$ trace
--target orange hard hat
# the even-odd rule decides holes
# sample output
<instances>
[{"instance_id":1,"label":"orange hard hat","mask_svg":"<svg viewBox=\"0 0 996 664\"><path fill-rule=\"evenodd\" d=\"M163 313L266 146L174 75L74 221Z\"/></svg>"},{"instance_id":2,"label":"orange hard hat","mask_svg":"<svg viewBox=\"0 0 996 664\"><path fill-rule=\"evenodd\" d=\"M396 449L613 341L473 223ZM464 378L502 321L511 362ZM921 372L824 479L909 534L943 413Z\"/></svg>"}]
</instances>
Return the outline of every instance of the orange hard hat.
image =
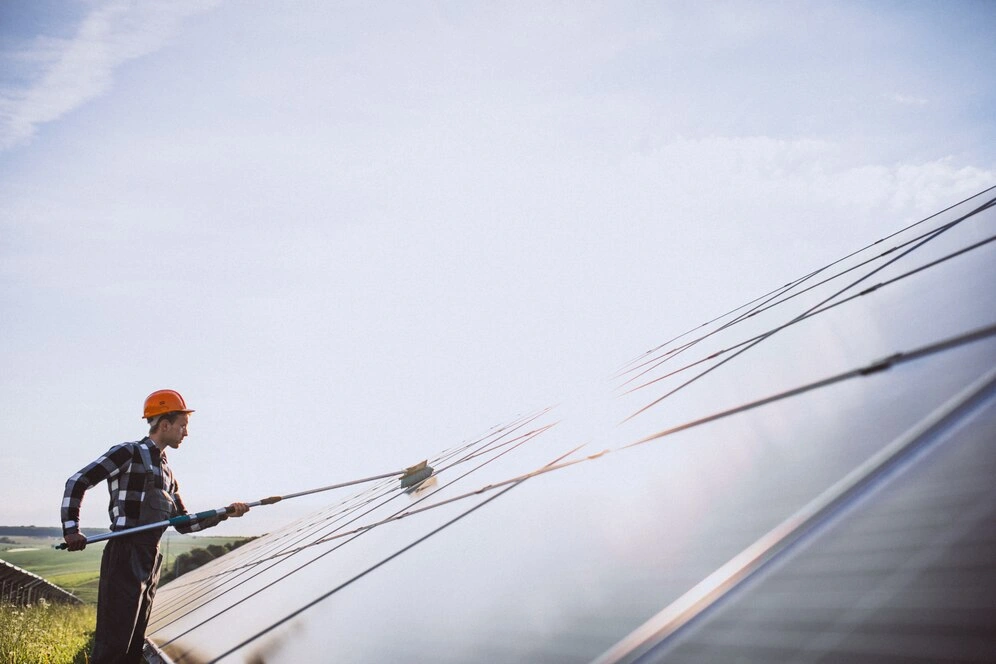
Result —
<instances>
[{"instance_id":1,"label":"orange hard hat","mask_svg":"<svg viewBox=\"0 0 996 664\"><path fill-rule=\"evenodd\" d=\"M145 401L143 418L146 419L156 417L167 413L176 412L191 413L195 411L188 409L182 396L177 392L173 390L157 390L148 396Z\"/></svg>"}]
</instances>

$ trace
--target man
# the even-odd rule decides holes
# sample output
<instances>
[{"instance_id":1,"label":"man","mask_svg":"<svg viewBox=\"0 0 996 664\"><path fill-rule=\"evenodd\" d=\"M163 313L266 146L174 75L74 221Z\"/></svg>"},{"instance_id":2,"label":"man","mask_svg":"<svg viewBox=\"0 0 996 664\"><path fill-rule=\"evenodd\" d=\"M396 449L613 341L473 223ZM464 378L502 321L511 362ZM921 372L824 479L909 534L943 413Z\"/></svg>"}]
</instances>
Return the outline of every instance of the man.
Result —
<instances>
[{"instance_id":1,"label":"man","mask_svg":"<svg viewBox=\"0 0 996 664\"><path fill-rule=\"evenodd\" d=\"M61 511L65 543L70 551L82 550L88 541L80 531L79 516L84 491L107 479L110 496L109 511L112 532L163 521L187 513L167 459L166 448L178 449L185 437L190 413L181 395L174 390L159 390L149 395L145 402L143 416L150 423L149 435L140 441L118 444L68 479ZM155 528L141 532L109 539L103 552L99 582L96 632L90 662L94 664L141 662L145 633L159 577L162 556L159 552L159 541L166 528ZM177 530L184 532L199 531L213 526L230 516L240 517L250 509L245 503L234 503L227 508L228 514L178 525Z\"/></svg>"}]
</instances>

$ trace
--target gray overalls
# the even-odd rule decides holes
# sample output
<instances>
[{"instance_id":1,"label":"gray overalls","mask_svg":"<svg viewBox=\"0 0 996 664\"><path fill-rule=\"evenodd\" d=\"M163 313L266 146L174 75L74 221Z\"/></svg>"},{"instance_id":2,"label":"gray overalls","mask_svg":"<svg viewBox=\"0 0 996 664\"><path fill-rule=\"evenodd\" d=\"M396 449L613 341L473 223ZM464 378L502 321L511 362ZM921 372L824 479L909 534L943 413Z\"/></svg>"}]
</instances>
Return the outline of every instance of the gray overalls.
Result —
<instances>
[{"instance_id":1,"label":"gray overalls","mask_svg":"<svg viewBox=\"0 0 996 664\"><path fill-rule=\"evenodd\" d=\"M101 561L96 629L90 664L140 663L147 625L160 573L162 555L159 551L159 541L166 528L149 530L108 540ZM160 467L153 465L149 448L142 442L136 443L145 471L145 480L139 522L139 526L171 519L177 512L175 498L168 491Z\"/></svg>"}]
</instances>

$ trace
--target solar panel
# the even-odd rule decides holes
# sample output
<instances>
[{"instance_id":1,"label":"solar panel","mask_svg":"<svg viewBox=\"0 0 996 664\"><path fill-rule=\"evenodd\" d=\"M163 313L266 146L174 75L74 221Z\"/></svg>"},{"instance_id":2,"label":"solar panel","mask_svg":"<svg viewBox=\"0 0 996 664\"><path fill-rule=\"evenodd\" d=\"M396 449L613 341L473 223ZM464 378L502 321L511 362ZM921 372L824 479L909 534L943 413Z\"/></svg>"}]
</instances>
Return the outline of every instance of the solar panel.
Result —
<instances>
[{"instance_id":1,"label":"solar panel","mask_svg":"<svg viewBox=\"0 0 996 664\"><path fill-rule=\"evenodd\" d=\"M670 631L659 622L675 606L845 480L903 440L996 365L994 192L988 190L768 292L637 357L611 378L568 388L563 403L523 414L435 454L433 484L407 494L394 479L381 481L177 579L159 589L148 634L150 644L166 662L248 661L525 661L568 662L692 656L707 646L759 657L812 643L805 657L854 651L846 634L835 642L816 624L848 604L844 587L814 611L810 633L792 623L793 603L782 598L777 572L751 590L726 580L722 593L702 596L695 618ZM853 534L830 539L842 548L819 559L850 558L838 571L860 589L862 578L887 578L892 561L880 548L889 544ZM992 596L992 559L984 550L969 560L986 569L977 578ZM755 636L742 651L724 636L732 623ZM832 579L817 562L806 562L791 578ZM912 517L895 521L898 540L918 548L905 531L920 528ZM851 507L854 515L887 520L872 501ZM908 472L926 474L943 455L940 451ZM950 496L950 510L959 511L975 494ZM930 502L931 492L914 482L905 489ZM975 473L973 483L984 485L986 467L980 456ZM750 610L753 596L770 607L763 615ZM966 521L976 527L990 524L986 515ZM768 650L754 623L773 639ZM971 421L964 431L990 431ZM944 487L942 474L930 486Z\"/></svg>"},{"instance_id":2,"label":"solar panel","mask_svg":"<svg viewBox=\"0 0 996 664\"><path fill-rule=\"evenodd\" d=\"M47 581L42 577L0 559L0 605L11 605L16 606L29 605L41 600L59 603L80 604L81 600L71 593Z\"/></svg>"},{"instance_id":3,"label":"solar panel","mask_svg":"<svg viewBox=\"0 0 996 664\"><path fill-rule=\"evenodd\" d=\"M798 538L787 543L776 541L764 549L764 564L754 569L729 569L712 586L734 585L694 611L691 601L679 602L645 627L606 657L607 661L679 662L774 661L846 661L850 662L927 661L990 662L996 660L996 519L996 370L960 399L946 421L908 442L908 448L854 492L831 502L822 518L790 533Z\"/></svg>"}]
</instances>

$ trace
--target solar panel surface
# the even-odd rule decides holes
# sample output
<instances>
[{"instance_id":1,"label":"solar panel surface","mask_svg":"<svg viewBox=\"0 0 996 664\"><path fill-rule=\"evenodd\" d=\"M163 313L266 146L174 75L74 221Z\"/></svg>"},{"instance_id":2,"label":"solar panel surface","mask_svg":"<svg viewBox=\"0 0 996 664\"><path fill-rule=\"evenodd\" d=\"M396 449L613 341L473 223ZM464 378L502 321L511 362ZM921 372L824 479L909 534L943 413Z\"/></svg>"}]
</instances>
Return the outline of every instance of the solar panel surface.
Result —
<instances>
[{"instance_id":1,"label":"solar panel surface","mask_svg":"<svg viewBox=\"0 0 996 664\"><path fill-rule=\"evenodd\" d=\"M519 416L437 454L429 463L438 470L433 485L411 496L387 479L256 541L159 589L149 639L167 660L178 662L245 661L516 661L579 662L599 657L906 432L995 365L996 220L990 190L786 284L640 356L610 379L565 389L565 402Z\"/></svg>"}]
</instances>

